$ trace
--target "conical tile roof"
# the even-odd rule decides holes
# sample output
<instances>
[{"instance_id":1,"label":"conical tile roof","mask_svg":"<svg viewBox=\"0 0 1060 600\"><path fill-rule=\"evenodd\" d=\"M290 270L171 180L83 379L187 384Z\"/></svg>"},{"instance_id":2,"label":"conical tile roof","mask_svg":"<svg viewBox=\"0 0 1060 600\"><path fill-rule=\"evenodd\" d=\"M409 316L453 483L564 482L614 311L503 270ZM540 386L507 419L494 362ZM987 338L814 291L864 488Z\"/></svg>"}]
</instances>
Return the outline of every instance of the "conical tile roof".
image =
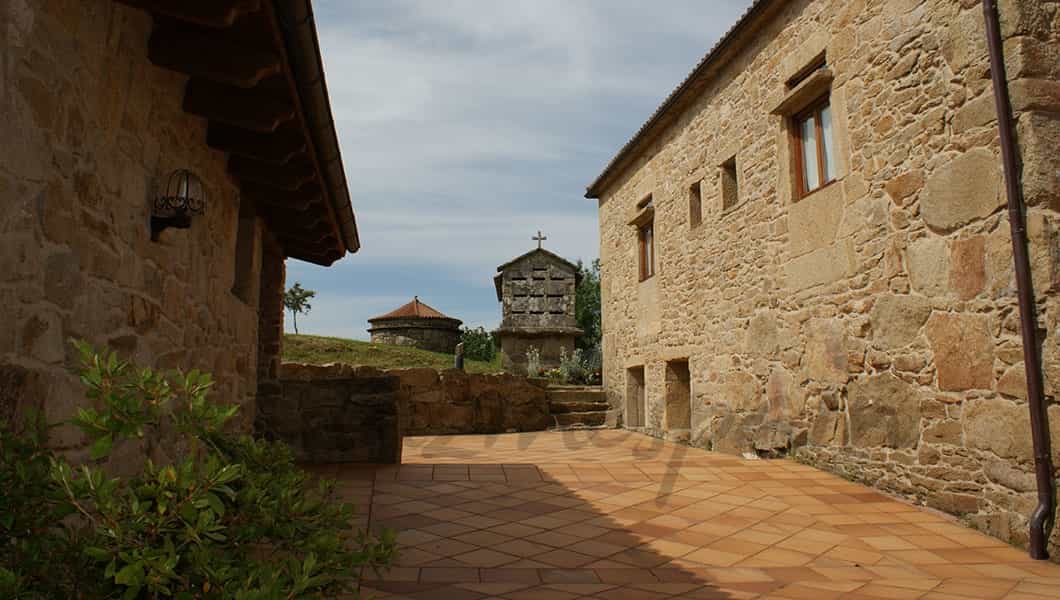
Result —
<instances>
[{"instance_id":1,"label":"conical tile roof","mask_svg":"<svg viewBox=\"0 0 1060 600\"><path fill-rule=\"evenodd\" d=\"M417 296L410 302L388 313L369 319L369 321L402 318L446 319L453 319L420 301Z\"/></svg>"}]
</instances>

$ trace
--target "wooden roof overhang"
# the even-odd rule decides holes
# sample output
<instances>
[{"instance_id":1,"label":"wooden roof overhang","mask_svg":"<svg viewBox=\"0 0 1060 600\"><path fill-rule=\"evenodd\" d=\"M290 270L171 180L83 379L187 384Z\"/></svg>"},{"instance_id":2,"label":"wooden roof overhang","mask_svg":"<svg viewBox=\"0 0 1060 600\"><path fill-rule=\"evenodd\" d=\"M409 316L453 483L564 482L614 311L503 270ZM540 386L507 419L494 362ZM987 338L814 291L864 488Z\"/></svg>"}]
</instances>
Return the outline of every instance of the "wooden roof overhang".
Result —
<instances>
[{"instance_id":1,"label":"wooden roof overhang","mask_svg":"<svg viewBox=\"0 0 1060 600\"><path fill-rule=\"evenodd\" d=\"M327 91L310 0L116 0L151 13L155 24L149 41L148 58L154 65L189 75L183 98L183 111L208 120L207 145L228 153L228 171L240 186L243 215L249 210L263 217L280 242L287 256L327 266L360 246Z\"/></svg>"}]
</instances>

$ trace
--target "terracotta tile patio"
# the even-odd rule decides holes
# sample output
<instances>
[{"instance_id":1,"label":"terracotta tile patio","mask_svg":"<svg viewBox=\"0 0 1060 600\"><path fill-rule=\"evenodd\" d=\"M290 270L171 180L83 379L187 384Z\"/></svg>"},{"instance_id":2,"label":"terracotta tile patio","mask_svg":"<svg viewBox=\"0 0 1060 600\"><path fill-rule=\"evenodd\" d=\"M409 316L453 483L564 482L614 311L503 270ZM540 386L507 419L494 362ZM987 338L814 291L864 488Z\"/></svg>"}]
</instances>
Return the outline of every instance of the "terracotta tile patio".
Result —
<instances>
[{"instance_id":1,"label":"terracotta tile patio","mask_svg":"<svg viewBox=\"0 0 1060 600\"><path fill-rule=\"evenodd\" d=\"M382 467L324 467L321 472L340 481L342 492L360 507L371 506L363 520L372 528L396 528L402 550L397 566L379 580L369 582L370 595L387 599L518 600L706 598L864 599L1029 599L1060 598L1060 565L1028 560L1025 553L960 525L954 519L900 502L868 488L790 460L756 461L689 448L625 431L604 431L406 438L403 465Z\"/></svg>"}]
</instances>

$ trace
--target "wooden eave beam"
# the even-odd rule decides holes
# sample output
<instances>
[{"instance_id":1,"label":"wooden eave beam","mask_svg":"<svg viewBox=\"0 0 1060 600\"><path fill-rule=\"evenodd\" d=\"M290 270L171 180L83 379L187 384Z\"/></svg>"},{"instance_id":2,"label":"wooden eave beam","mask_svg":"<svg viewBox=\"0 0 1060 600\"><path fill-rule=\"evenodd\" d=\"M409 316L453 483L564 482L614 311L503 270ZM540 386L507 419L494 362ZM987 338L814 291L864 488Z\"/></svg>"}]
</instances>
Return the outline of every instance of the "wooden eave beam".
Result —
<instances>
[{"instance_id":1,"label":"wooden eave beam","mask_svg":"<svg viewBox=\"0 0 1060 600\"><path fill-rule=\"evenodd\" d=\"M250 90L221 84L193 77L187 84L184 101L185 112L237 127L261 133L272 133L282 124L294 118L296 113L289 102L256 90Z\"/></svg>"},{"instance_id":2,"label":"wooden eave beam","mask_svg":"<svg viewBox=\"0 0 1060 600\"><path fill-rule=\"evenodd\" d=\"M243 88L252 88L266 78L280 74L282 69L280 56L271 50L246 46L221 37L216 33L168 21L156 27L149 40L148 55L151 62L158 66L215 82Z\"/></svg>"},{"instance_id":3,"label":"wooden eave beam","mask_svg":"<svg viewBox=\"0 0 1060 600\"><path fill-rule=\"evenodd\" d=\"M211 121L208 128L207 143L212 148L273 165L283 165L295 158L305 155L306 145L304 136L275 132L270 134L254 132L220 123Z\"/></svg>"},{"instance_id":4,"label":"wooden eave beam","mask_svg":"<svg viewBox=\"0 0 1060 600\"><path fill-rule=\"evenodd\" d=\"M338 248L338 240L331 235L323 234L322 237L307 237L280 232L276 234L282 241L291 245L306 249L313 252L321 253L325 253Z\"/></svg>"},{"instance_id":5,"label":"wooden eave beam","mask_svg":"<svg viewBox=\"0 0 1060 600\"><path fill-rule=\"evenodd\" d=\"M228 172L239 179L289 191L296 191L317 178L316 170L307 162L294 162L280 166L275 166L252 159L237 155L231 155L228 162Z\"/></svg>"},{"instance_id":6,"label":"wooden eave beam","mask_svg":"<svg viewBox=\"0 0 1060 600\"><path fill-rule=\"evenodd\" d=\"M328 238L329 242L325 241L308 241L290 237L281 234L277 234L277 238L287 254L304 260L303 255L309 255L319 257L329 257L331 262L340 258L344 254L339 248L338 241L331 237Z\"/></svg>"},{"instance_id":7,"label":"wooden eave beam","mask_svg":"<svg viewBox=\"0 0 1060 600\"><path fill-rule=\"evenodd\" d=\"M311 231L329 225L318 215L307 213L302 213L274 206L259 205L259 212L266 217L277 231Z\"/></svg>"},{"instance_id":8,"label":"wooden eave beam","mask_svg":"<svg viewBox=\"0 0 1060 600\"><path fill-rule=\"evenodd\" d=\"M124 4L145 10L155 15L159 15L211 28L225 28L230 26L239 18L244 15L257 12L261 9L261 0L117 0Z\"/></svg>"},{"instance_id":9,"label":"wooden eave beam","mask_svg":"<svg viewBox=\"0 0 1060 600\"><path fill-rule=\"evenodd\" d=\"M323 266L331 266L334 262L342 257L342 253L319 254L311 253L299 248L289 248L284 245L284 254L288 257Z\"/></svg>"},{"instance_id":10,"label":"wooden eave beam","mask_svg":"<svg viewBox=\"0 0 1060 600\"><path fill-rule=\"evenodd\" d=\"M303 213L309 211L318 209L324 211L323 200L320 189L314 182L294 191L281 190L251 181L242 181L240 187L241 195L252 197L256 203L271 206L275 206L295 212Z\"/></svg>"},{"instance_id":11,"label":"wooden eave beam","mask_svg":"<svg viewBox=\"0 0 1060 600\"><path fill-rule=\"evenodd\" d=\"M315 172L317 180L323 192L324 204L331 228L337 241L338 258L342 257L351 241L345 238L335 202L335 190L331 189L314 141L314 136L304 105L298 80L290 67L292 63L286 45L287 39L283 33L285 29L277 14L275 5L270 1L261 6L265 16L272 25L275 47L283 54L285 67L283 71L296 109L296 116L306 137L309 160ZM322 71L318 77L323 78Z\"/></svg>"},{"instance_id":12,"label":"wooden eave beam","mask_svg":"<svg viewBox=\"0 0 1060 600\"><path fill-rule=\"evenodd\" d=\"M274 229L275 234L282 239L300 244L307 247L318 246L322 250L333 247L338 247L333 245L338 244L338 240L333 233L326 229L315 229L304 231L296 231L289 228Z\"/></svg>"}]
</instances>

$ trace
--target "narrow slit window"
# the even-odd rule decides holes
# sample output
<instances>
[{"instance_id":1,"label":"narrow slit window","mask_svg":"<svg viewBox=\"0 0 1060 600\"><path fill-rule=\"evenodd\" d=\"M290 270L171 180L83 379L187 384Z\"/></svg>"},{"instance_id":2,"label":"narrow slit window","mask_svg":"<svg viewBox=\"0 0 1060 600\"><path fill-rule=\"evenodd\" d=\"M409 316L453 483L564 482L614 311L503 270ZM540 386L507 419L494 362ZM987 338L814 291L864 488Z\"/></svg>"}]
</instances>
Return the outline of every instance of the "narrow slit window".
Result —
<instances>
[{"instance_id":1,"label":"narrow slit window","mask_svg":"<svg viewBox=\"0 0 1060 600\"><path fill-rule=\"evenodd\" d=\"M641 226L639 230L640 268L640 280L643 281L652 277L655 272L654 260L655 256L654 249L654 233L653 220L652 220Z\"/></svg>"},{"instance_id":2,"label":"narrow slit window","mask_svg":"<svg viewBox=\"0 0 1060 600\"><path fill-rule=\"evenodd\" d=\"M735 206L739 198L739 186L736 157L734 156L721 165L720 172L721 203L723 211Z\"/></svg>"},{"instance_id":3,"label":"narrow slit window","mask_svg":"<svg viewBox=\"0 0 1060 600\"><path fill-rule=\"evenodd\" d=\"M692 229L701 224L702 220L702 181L697 181L690 186L689 191L689 224Z\"/></svg>"}]
</instances>

